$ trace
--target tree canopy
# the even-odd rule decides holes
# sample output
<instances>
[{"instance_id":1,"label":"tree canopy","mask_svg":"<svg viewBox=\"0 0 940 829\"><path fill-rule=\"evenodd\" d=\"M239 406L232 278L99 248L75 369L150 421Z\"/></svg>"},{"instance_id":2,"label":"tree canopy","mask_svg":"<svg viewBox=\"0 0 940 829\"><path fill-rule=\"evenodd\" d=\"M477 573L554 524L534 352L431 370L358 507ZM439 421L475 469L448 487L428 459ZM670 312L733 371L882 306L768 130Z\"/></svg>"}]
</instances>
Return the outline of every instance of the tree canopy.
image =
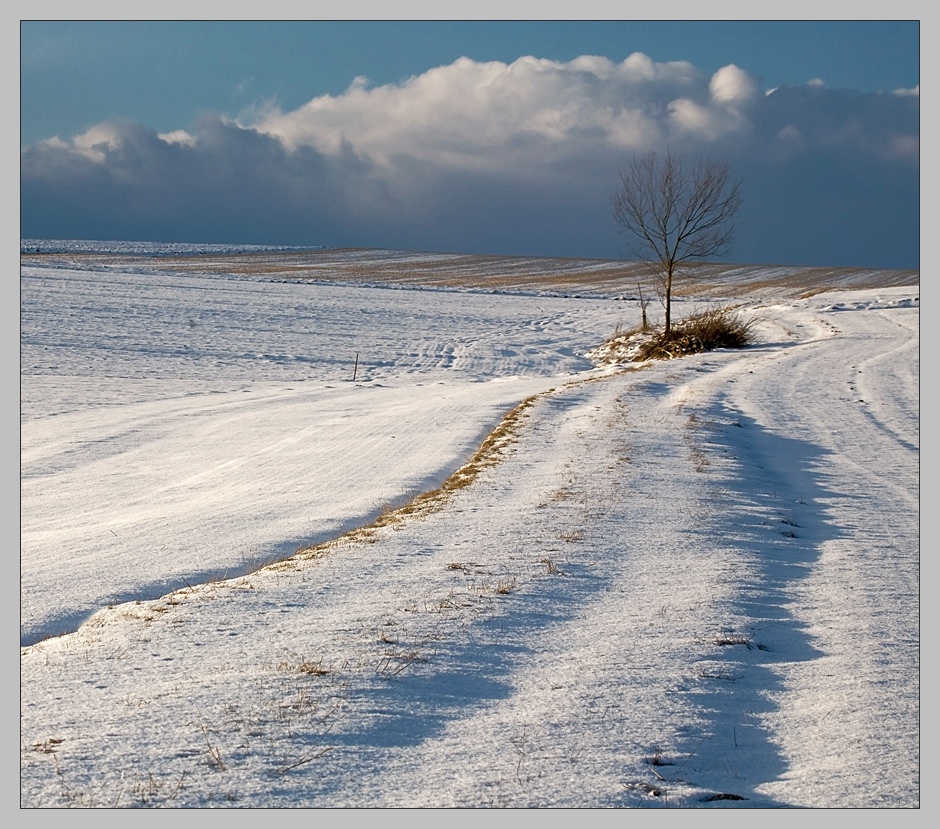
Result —
<instances>
[{"instance_id":1,"label":"tree canopy","mask_svg":"<svg viewBox=\"0 0 940 829\"><path fill-rule=\"evenodd\" d=\"M634 158L629 167L620 173L620 185L613 199L613 216L627 236L627 257L647 264L658 279L665 311L664 330L668 334L671 324L671 298L674 280L684 267L712 257L725 255L730 249L736 228L736 215L741 203L741 182L733 176L730 165L724 161L705 159L689 164L678 154L668 149L663 156L653 150Z\"/></svg>"}]
</instances>

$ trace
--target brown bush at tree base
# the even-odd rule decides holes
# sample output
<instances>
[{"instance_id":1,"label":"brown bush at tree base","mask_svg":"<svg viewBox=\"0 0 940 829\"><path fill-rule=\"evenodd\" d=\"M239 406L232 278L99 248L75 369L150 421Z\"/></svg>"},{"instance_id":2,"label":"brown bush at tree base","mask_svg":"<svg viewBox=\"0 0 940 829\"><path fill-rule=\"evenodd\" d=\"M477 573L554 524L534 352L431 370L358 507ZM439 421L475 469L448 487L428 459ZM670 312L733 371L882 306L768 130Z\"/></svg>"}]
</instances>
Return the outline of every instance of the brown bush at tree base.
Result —
<instances>
[{"instance_id":1,"label":"brown bush at tree base","mask_svg":"<svg viewBox=\"0 0 940 829\"><path fill-rule=\"evenodd\" d=\"M742 348L754 341L754 319L744 319L731 308L709 310L695 314L673 324L670 330L655 334L640 344L633 357L633 362L655 359L668 359L723 348Z\"/></svg>"},{"instance_id":2,"label":"brown bush at tree base","mask_svg":"<svg viewBox=\"0 0 940 829\"><path fill-rule=\"evenodd\" d=\"M743 318L734 308L719 308L694 314L674 324L668 332L662 329L651 330L640 327L625 331L618 330L611 338L585 355L599 366L607 366L674 358L721 348L742 348L755 341L755 327L758 321L757 317Z\"/></svg>"}]
</instances>

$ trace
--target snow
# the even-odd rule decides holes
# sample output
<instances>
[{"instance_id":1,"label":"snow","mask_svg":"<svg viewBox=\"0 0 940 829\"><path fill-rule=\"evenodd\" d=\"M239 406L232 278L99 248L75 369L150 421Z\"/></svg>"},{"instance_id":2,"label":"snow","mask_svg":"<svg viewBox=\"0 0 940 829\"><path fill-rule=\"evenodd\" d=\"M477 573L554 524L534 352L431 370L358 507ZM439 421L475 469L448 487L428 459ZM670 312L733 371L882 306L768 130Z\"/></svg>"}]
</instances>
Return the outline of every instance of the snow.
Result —
<instances>
[{"instance_id":1,"label":"snow","mask_svg":"<svg viewBox=\"0 0 940 829\"><path fill-rule=\"evenodd\" d=\"M506 287L500 292L416 287L255 276L24 258L21 274L21 807L635 807L639 808L920 807L919 288L886 273L883 287L855 287L841 274L837 290L768 292L771 268L733 284L741 313L755 317L760 340L751 347L646 364L594 366L585 355L617 331L638 323L640 308L609 295L562 296Z\"/></svg>"}]
</instances>

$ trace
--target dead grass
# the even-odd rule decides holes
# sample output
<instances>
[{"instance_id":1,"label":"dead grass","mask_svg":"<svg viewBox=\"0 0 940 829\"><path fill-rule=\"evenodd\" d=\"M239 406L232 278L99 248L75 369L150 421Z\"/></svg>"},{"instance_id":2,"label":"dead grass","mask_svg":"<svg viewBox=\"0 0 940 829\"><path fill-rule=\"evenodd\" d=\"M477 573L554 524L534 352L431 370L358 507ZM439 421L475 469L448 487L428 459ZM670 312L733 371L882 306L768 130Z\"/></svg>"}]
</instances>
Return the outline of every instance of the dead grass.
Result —
<instances>
[{"instance_id":1,"label":"dead grass","mask_svg":"<svg viewBox=\"0 0 940 829\"><path fill-rule=\"evenodd\" d=\"M371 524L351 530L340 538L298 550L292 558L305 560L320 558L342 542L373 542L377 539L376 530L397 524L409 518L425 516L439 509L456 493L472 484L484 470L494 466L499 462L504 451L516 441L523 420L527 417L528 409L541 397L554 391L550 389L545 392L527 398L506 414L501 422L486 438L471 458L448 478L440 487L420 494L400 505L386 504L380 510L378 515Z\"/></svg>"},{"instance_id":2,"label":"dead grass","mask_svg":"<svg viewBox=\"0 0 940 829\"><path fill-rule=\"evenodd\" d=\"M309 676L324 676L334 672L330 666L325 665L322 656L318 660L314 660L296 655L292 654L289 657L281 660L274 666L277 671L303 674Z\"/></svg>"},{"instance_id":3,"label":"dead grass","mask_svg":"<svg viewBox=\"0 0 940 829\"><path fill-rule=\"evenodd\" d=\"M391 646L385 648L375 668L375 673L384 678L391 678L397 676L409 667L417 663L430 661L420 650Z\"/></svg>"},{"instance_id":4,"label":"dead grass","mask_svg":"<svg viewBox=\"0 0 940 829\"><path fill-rule=\"evenodd\" d=\"M455 472L437 489L422 493L400 506L384 505L371 527L382 527L394 524L411 517L425 515L440 508L454 493L471 485L484 470L497 464L503 451L515 441L520 422L526 415L526 411L540 395L535 395L525 400L507 414L496 428L490 433L470 460Z\"/></svg>"},{"instance_id":5,"label":"dead grass","mask_svg":"<svg viewBox=\"0 0 940 829\"><path fill-rule=\"evenodd\" d=\"M699 679L708 680L718 680L728 682L736 682L739 678L728 666L718 663L710 663L704 662L696 665L693 672Z\"/></svg>"},{"instance_id":6,"label":"dead grass","mask_svg":"<svg viewBox=\"0 0 940 829\"><path fill-rule=\"evenodd\" d=\"M714 641L715 645L724 646L735 645L742 644L750 648L751 638L742 634L727 633L717 636Z\"/></svg>"},{"instance_id":7,"label":"dead grass","mask_svg":"<svg viewBox=\"0 0 940 829\"><path fill-rule=\"evenodd\" d=\"M690 354L700 353L722 348L742 348L756 341L755 330L759 317L744 318L735 308L725 307L698 312L673 324L668 334L660 330L648 330L638 327L623 331L617 330L612 338L586 355L598 365L617 365L627 363L672 359Z\"/></svg>"},{"instance_id":8,"label":"dead grass","mask_svg":"<svg viewBox=\"0 0 940 829\"><path fill-rule=\"evenodd\" d=\"M744 319L734 308L718 308L696 313L674 324L668 333L660 332L641 343L634 360L669 359L723 348L732 349L743 348L755 340L754 329L756 318Z\"/></svg>"},{"instance_id":9,"label":"dead grass","mask_svg":"<svg viewBox=\"0 0 940 829\"><path fill-rule=\"evenodd\" d=\"M559 575L564 576L568 574L565 571L558 567L553 558L549 557L544 557L539 559L539 563L545 565L547 574L552 575Z\"/></svg>"},{"instance_id":10,"label":"dead grass","mask_svg":"<svg viewBox=\"0 0 940 829\"><path fill-rule=\"evenodd\" d=\"M685 439L689 449L690 457L697 472L702 473L708 469L709 465L709 461L708 457L702 448L696 441L696 433L701 428L701 424L696 414L692 413L688 418L685 431Z\"/></svg>"},{"instance_id":11,"label":"dead grass","mask_svg":"<svg viewBox=\"0 0 940 829\"><path fill-rule=\"evenodd\" d=\"M507 595L514 591L517 583L515 577L511 577L500 580L493 589L497 595Z\"/></svg>"},{"instance_id":12,"label":"dead grass","mask_svg":"<svg viewBox=\"0 0 940 829\"><path fill-rule=\"evenodd\" d=\"M746 649L751 650L755 649L764 651L768 648L761 643L755 642L753 636L745 634L732 632L725 632L718 635L712 640L714 644L721 647L743 645Z\"/></svg>"}]
</instances>

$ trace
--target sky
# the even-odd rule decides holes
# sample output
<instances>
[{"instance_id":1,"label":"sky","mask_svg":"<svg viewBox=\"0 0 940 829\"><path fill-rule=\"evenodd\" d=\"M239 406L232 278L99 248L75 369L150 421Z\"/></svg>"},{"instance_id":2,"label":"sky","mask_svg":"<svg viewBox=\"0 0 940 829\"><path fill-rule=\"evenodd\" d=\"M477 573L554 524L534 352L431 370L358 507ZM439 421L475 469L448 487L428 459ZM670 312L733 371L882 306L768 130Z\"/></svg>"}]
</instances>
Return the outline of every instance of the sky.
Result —
<instances>
[{"instance_id":1,"label":"sky","mask_svg":"<svg viewBox=\"0 0 940 829\"><path fill-rule=\"evenodd\" d=\"M753 345L624 369L587 356L616 330L639 323L638 305L616 299L630 283L596 294L590 270L581 275L585 296L556 296L508 287L500 292L318 282L135 268L48 266L27 260L21 272L23 352L20 724L19 806L324 807L810 808L801 819L828 821L836 808L902 808L926 817L935 798L921 787L921 747L932 744L931 674L920 672L919 288L856 275L839 289L810 295L778 269L756 269L706 296L735 302L757 336ZM502 423L501 436L453 487L410 513L389 511L438 486ZM452 267L451 260L414 255L393 260L423 275ZM483 260L474 275L506 275L499 263ZM364 270L389 259L343 254ZM701 302L678 298L680 316Z\"/></svg>"},{"instance_id":2,"label":"sky","mask_svg":"<svg viewBox=\"0 0 940 829\"><path fill-rule=\"evenodd\" d=\"M729 159L745 186L741 225L730 259L740 262L919 268L919 140L920 26L917 21L45 21L21 22L21 236L407 248L421 250L616 258L624 249L609 207L619 172L637 152L669 146L691 156Z\"/></svg>"}]
</instances>

